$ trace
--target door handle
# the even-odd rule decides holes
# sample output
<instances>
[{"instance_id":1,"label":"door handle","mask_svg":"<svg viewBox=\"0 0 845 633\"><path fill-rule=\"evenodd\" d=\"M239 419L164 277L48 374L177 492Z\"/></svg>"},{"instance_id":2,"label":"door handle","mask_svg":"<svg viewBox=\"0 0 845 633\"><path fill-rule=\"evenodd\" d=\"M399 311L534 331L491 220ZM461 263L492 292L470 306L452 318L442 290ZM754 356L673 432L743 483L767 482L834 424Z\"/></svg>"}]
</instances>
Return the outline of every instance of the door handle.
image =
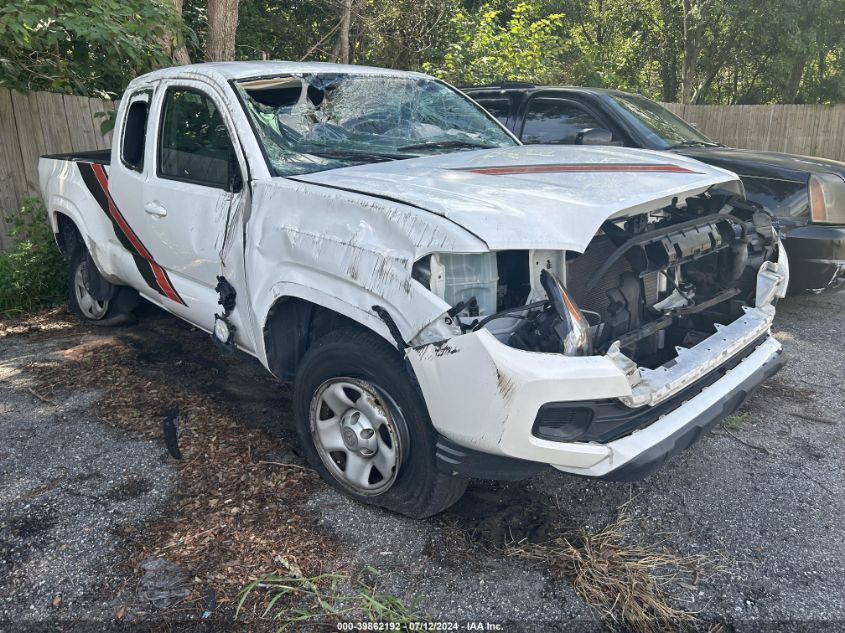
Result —
<instances>
[{"instance_id":1,"label":"door handle","mask_svg":"<svg viewBox=\"0 0 845 633\"><path fill-rule=\"evenodd\" d=\"M156 201L152 201L144 204L144 211L149 214L155 216L159 217L163 217L167 215L167 211L166 208Z\"/></svg>"}]
</instances>

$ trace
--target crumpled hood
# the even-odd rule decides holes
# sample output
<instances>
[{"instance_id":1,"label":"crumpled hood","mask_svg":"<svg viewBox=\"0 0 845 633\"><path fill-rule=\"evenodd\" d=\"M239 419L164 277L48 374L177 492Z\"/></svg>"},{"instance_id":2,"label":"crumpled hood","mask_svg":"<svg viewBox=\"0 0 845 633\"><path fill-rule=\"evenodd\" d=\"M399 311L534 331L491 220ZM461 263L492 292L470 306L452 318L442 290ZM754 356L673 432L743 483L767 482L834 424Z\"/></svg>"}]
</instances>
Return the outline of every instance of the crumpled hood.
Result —
<instances>
[{"instance_id":1,"label":"crumpled hood","mask_svg":"<svg viewBox=\"0 0 845 633\"><path fill-rule=\"evenodd\" d=\"M484 241L491 250L514 249L553 249L583 251L606 219L660 208L671 203L672 198L696 195L717 184L741 193L742 185L733 173L681 156L666 153L623 148L532 145L479 151L460 151L433 156L356 166L297 176L296 180L394 200L444 216Z\"/></svg>"}]
</instances>

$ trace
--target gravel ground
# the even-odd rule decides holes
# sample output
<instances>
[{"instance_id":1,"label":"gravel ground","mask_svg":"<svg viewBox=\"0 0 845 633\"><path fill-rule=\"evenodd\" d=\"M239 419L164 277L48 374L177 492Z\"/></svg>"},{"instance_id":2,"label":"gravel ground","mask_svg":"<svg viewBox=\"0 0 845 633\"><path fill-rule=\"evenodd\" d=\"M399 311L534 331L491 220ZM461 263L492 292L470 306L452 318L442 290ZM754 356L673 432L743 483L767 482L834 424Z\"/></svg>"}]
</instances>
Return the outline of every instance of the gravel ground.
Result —
<instances>
[{"instance_id":1,"label":"gravel ground","mask_svg":"<svg viewBox=\"0 0 845 633\"><path fill-rule=\"evenodd\" d=\"M551 575L546 565L511 556L501 545L511 541L541 542L557 524L595 532L613 520L623 503L633 518L627 539L632 543L662 543L678 553L718 556L725 571L673 588L674 601L699 615L706 629L717 622L734 631L836 631L845 629L845 545L842 538L845 447L841 432L845 403L842 373L845 350L842 321L845 293L791 298L780 303L775 332L786 348L789 365L754 394L730 427L719 427L648 480L634 484L597 482L553 473L519 483L472 482L466 497L451 510L429 521L413 521L354 503L322 485L306 504L340 554L326 568L379 569L378 588L413 603L437 620L507 622L502 630L601 630L602 626L566 580ZM159 517L172 492L177 473L161 444L94 421L87 406L97 395L80 391L45 403L24 369L30 359L65 353L86 338L112 336L113 332L75 328L64 333L0 337L0 522L0 621L37 624L113 621L115 609L137 590L139 579L125 561L134 533ZM286 448L291 435L288 398L253 360L198 356L191 351L209 344L205 335L158 311L147 309L139 324L126 330L149 341L150 355L172 356L174 373L185 359L204 368L208 390L224 394L249 425L271 429L280 444L279 460L297 460Z\"/></svg>"},{"instance_id":2,"label":"gravel ground","mask_svg":"<svg viewBox=\"0 0 845 633\"><path fill-rule=\"evenodd\" d=\"M134 580L126 568L126 553L132 533L141 529L147 520L155 518L172 493L175 470L161 444L115 429L86 415L86 411L98 393L71 393L65 400L48 402L38 398L30 380L18 369L33 359L62 354L61 336L37 341L8 337L0 339L0 496L0 631L5 620L26 627L45 623L80 623L110 621L119 607L114 597Z\"/></svg>"}]
</instances>

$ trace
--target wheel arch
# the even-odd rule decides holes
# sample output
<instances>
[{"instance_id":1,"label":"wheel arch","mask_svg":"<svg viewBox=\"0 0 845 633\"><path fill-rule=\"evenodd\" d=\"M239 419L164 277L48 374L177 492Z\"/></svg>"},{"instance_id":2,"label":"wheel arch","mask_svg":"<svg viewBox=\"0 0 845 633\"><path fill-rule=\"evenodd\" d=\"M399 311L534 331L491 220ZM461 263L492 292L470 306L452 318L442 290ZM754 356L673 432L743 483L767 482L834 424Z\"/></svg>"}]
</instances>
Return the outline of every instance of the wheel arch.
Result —
<instances>
[{"instance_id":1,"label":"wheel arch","mask_svg":"<svg viewBox=\"0 0 845 633\"><path fill-rule=\"evenodd\" d=\"M393 340L385 324L375 316L361 309L349 310L347 314L340 313L337 306L331 307L300 296L289 294L277 298L268 311L263 323L262 334L267 368L281 380L288 381L293 379L303 357L311 345L323 335L342 327L354 327L370 331L392 343ZM366 314L369 318L355 318Z\"/></svg>"},{"instance_id":2,"label":"wheel arch","mask_svg":"<svg viewBox=\"0 0 845 633\"><path fill-rule=\"evenodd\" d=\"M86 245L82 232L73 218L63 211L56 211L51 213L52 220L51 224L53 228L55 240L59 249L66 261L70 260L78 247Z\"/></svg>"}]
</instances>

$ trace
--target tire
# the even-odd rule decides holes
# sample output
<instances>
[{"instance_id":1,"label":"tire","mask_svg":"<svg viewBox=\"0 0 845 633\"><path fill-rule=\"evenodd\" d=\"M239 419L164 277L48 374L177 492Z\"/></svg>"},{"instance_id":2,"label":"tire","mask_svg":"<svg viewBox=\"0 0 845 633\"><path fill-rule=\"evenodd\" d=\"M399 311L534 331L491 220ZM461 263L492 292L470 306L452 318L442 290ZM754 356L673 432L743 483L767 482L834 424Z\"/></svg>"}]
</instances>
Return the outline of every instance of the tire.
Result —
<instances>
[{"instance_id":1,"label":"tire","mask_svg":"<svg viewBox=\"0 0 845 633\"><path fill-rule=\"evenodd\" d=\"M136 322L134 310L138 302L137 292L126 286L110 286L112 298L101 301L97 300L90 291L90 279L94 276L104 284L109 285L101 277L84 245L73 249L68 262L68 293L70 310L82 320L96 325L109 326L130 324Z\"/></svg>"},{"instance_id":2,"label":"tire","mask_svg":"<svg viewBox=\"0 0 845 633\"><path fill-rule=\"evenodd\" d=\"M435 463L436 436L423 399L400 354L384 340L363 328L346 327L327 334L312 344L304 356L294 383L293 406L298 436L307 460L326 482L347 495L361 502L379 506L413 518L425 518L438 513L455 503L465 491L467 480L438 472Z\"/></svg>"}]
</instances>

